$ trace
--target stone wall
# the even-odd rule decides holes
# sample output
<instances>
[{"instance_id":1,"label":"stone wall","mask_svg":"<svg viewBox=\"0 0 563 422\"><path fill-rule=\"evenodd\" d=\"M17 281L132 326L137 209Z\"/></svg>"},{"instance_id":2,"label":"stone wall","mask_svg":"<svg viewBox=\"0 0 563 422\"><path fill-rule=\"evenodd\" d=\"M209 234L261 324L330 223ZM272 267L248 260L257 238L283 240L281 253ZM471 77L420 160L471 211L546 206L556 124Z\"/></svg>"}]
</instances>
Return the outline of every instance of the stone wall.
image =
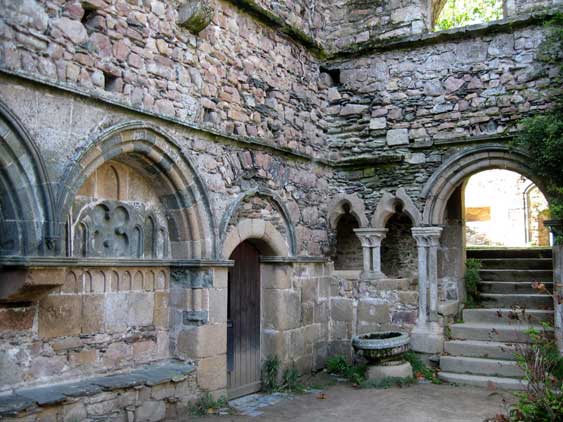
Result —
<instances>
[{"instance_id":1,"label":"stone wall","mask_svg":"<svg viewBox=\"0 0 563 422\"><path fill-rule=\"evenodd\" d=\"M312 152L320 148L323 123L318 111L318 67L303 48L286 40L279 34L259 24L224 1L213 1L214 17L212 23L197 36L177 25L177 3L154 1L142 5L119 0L95 2L96 8L86 10L77 2L34 1L8 2L2 14L0 61L2 68L28 73L50 81L70 86L130 106L186 122L201 124L235 135L259 137L274 144L302 151Z\"/></svg>"}]
</instances>

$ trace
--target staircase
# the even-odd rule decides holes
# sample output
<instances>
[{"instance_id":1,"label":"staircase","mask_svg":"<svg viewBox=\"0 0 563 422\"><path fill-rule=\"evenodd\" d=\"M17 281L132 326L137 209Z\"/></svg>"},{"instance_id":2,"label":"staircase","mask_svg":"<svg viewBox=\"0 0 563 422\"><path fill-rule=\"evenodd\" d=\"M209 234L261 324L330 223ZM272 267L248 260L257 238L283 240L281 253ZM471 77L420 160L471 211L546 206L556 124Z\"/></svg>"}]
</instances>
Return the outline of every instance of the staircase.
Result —
<instances>
[{"instance_id":1,"label":"staircase","mask_svg":"<svg viewBox=\"0 0 563 422\"><path fill-rule=\"evenodd\" d=\"M548 321L553 323L553 300L551 295L536 291L532 286L532 281L541 281L550 292L553 284L551 249L471 249L467 251L467 257L481 260L480 303L478 309L463 309L463 322L449 325L449 337L444 346L444 353L440 359L440 378L448 382L509 390L524 389L523 372L515 362L514 352L517 344L529 342L529 337L525 332L532 327L541 328L541 322Z\"/></svg>"}]
</instances>

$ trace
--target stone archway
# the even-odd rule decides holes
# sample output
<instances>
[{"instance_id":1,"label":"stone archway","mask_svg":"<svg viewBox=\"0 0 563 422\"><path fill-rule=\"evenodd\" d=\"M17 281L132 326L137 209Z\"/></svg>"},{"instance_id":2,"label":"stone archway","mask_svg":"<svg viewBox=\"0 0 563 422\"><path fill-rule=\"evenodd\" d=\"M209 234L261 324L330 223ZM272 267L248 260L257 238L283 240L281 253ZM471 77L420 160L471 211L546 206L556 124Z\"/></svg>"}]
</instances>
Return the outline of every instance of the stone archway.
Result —
<instances>
[{"instance_id":1,"label":"stone archway","mask_svg":"<svg viewBox=\"0 0 563 422\"><path fill-rule=\"evenodd\" d=\"M129 122L111 128L95 139L73 161L73 165L66 169L57 199L58 221L65 221L77 193L89 176L103 164L111 160L122 163L136 171L159 189L159 200L166 211L172 258L181 259L196 259L216 257L216 233L214 220L205 187L189 158L187 151L183 150L172 138L157 128L142 122Z\"/></svg>"}]
</instances>

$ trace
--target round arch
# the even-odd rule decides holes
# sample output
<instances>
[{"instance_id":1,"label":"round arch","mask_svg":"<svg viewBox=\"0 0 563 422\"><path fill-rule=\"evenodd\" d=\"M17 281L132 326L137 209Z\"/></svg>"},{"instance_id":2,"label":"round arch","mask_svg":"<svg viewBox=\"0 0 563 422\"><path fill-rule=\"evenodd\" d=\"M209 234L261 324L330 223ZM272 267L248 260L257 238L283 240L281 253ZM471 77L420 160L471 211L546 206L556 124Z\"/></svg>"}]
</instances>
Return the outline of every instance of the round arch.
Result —
<instances>
[{"instance_id":1,"label":"round arch","mask_svg":"<svg viewBox=\"0 0 563 422\"><path fill-rule=\"evenodd\" d=\"M227 233L228 227L231 221L236 214L243 201L253 196L261 196L266 198L276 206L284 221L287 232L287 245L279 231L271 224L266 222L265 227L272 227L273 233L267 232L272 235L272 240L277 240L278 235L285 247L278 250L278 256L293 256L297 253L297 249L295 229L290 218L290 213L280 197L273 191L264 187L258 187L247 191L238 195L236 199L231 202L224 213L220 226L221 240L221 244L224 245L229 241L229 236ZM253 227L258 228L256 233L261 239L261 225L258 219L246 219L242 221L253 221ZM223 257L228 258L232 250L227 254L223 253ZM246 233L249 229L245 229L242 233ZM239 243L248 238L240 239ZM277 235L273 235L274 231ZM223 245L223 251L225 250Z\"/></svg>"},{"instance_id":2,"label":"round arch","mask_svg":"<svg viewBox=\"0 0 563 422\"><path fill-rule=\"evenodd\" d=\"M57 199L57 208L59 212L59 221L65 221L76 194L88 177L105 162L112 160L118 161L134 169L158 187L160 194L159 198L166 211L172 248L172 257L178 259L190 259L213 258L217 255L215 239L216 230L209 200L203 183L188 156L188 152L183 149L169 135L149 124L135 121L114 126L95 138L75 157L71 166L66 169Z\"/></svg>"},{"instance_id":3,"label":"round arch","mask_svg":"<svg viewBox=\"0 0 563 422\"><path fill-rule=\"evenodd\" d=\"M29 133L19 119L4 102L0 101L0 197L1 201L0 214L0 255L20 255L27 256L51 254L55 252L54 244L56 227L54 218L55 210L51 185L48 181L47 172L39 150Z\"/></svg>"},{"instance_id":4,"label":"round arch","mask_svg":"<svg viewBox=\"0 0 563 422\"><path fill-rule=\"evenodd\" d=\"M222 252L222 256L228 259L231 255L238 245L248 240L255 244L264 255L271 256L276 256L287 257L291 255L288 246L283 237L275 227L269 222L258 219L245 219L241 221L227 233L223 243Z\"/></svg>"},{"instance_id":5,"label":"round arch","mask_svg":"<svg viewBox=\"0 0 563 422\"><path fill-rule=\"evenodd\" d=\"M523 151L500 145L484 145L464 150L453 155L446 160L435 172L426 183L420 195L425 199L425 206L422 218L423 225L443 225L445 220L445 213L448 200L456 189L469 177L484 170L497 169L511 170L524 176L533 181L541 191L545 192L541 181L533 173L527 163L527 157Z\"/></svg>"}]
</instances>

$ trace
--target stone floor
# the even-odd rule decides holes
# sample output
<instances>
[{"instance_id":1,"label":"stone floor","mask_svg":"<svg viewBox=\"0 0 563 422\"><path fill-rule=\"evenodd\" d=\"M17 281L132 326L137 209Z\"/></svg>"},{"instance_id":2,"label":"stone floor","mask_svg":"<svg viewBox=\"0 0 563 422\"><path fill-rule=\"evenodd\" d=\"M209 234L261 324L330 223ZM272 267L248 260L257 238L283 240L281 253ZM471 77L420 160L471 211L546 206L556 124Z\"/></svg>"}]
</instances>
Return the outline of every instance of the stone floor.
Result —
<instances>
[{"instance_id":1,"label":"stone floor","mask_svg":"<svg viewBox=\"0 0 563 422\"><path fill-rule=\"evenodd\" d=\"M326 388L323 392L325 399L319 392L287 397L254 395L234 403L239 412L247 415L230 416L207 416L202 420L210 422L266 421L270 422L283 421L364 422L368 421L387 422L466 422L471 421L482 422L507 408L502 399L511 400L511 394L506 392L494 392L471 387L460 387L448 385L420 384L403 388L379 389L355 389L347 385L337 385Z\"/></svg>"}]
</instances>

